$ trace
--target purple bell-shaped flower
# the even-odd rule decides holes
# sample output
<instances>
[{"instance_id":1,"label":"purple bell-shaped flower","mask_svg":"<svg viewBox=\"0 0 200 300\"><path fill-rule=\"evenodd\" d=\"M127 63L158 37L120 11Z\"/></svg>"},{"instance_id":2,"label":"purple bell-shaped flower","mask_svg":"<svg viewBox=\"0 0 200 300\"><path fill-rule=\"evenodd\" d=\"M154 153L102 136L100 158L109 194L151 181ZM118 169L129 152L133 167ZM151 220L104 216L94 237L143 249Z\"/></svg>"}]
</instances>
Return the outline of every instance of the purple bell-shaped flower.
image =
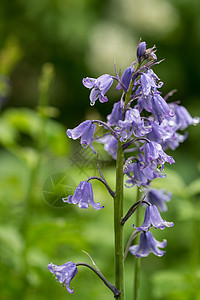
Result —
<instances>
[{"instance_id":1,"label":"purple bell-shaped flower","mask_svg":"<svg viewBox=\"0 0 200 300\"><path fill-rule=\"evenodd\" d=\"M146 200L160 209L160 211L164 211L163 212L167 210L166 202L170 201L170 200L172 196L171 192L165 192L164 190L160 189L159 190L157 189L150 188L146 193Z\"/></svg>"},{"instance_id":2,"label":"purple bell-shaped flower","mask_svg":"<svg viewBox=\"0 0 200 300\"><path fill-rule=\"evenodd\" d=\"M84 209L86 209L90 206L88 205L92 205L94 209L98 210L104 207L99 203L96 203L94 202L92 186L90 182L86 181L81 181L77 188L76 189L73 196L71 195L68 196L68 197L61 199L65 202L72 204L78 204L79 208Z\"/></svg>"},{"instance_id":3,"label":"purple bell-shaped flower","mask_svg":"<svg viewBox=\"0 0 200 300\"><path fill-rule=\"evenodd\" d=\"M174 159L170 156L165 153L162 149L162 147L159 143L152 141L153 142L148 142L144 144L141 148L142 151L144 151L145 162L145 166L149 166L150 165L152 161L163 166L165 162L169 162L171 164L175 163Z\"/></svg>"},{"instance_id":4,"label":"purple bell-shaped flower","mask_svg":"<svg viewBox=\"0 0 200 300\"><path fill-rule=\"evenodd\" d=\"M90 97L90 101L91 105L94 105L97 99L98 100L102 103L109 101L105 95L106 93L112 85L113 84L113 80L112 76L108 74L104 74L96 79L94 78L88 78L88 77L83 79L83 85L88 88L91 89Z\"/></svg>"},{"instance_id":5,"label":"purple bell-shaped flower","mask_svg":"<svg viewBox=\"0 0 200 300\"><path fill-rule=\"evenodd\" d=\"M151 251L154 255L155 255L160 257L164 255L166 251L163 251L158 248L162 248L166 247L167 243L166 239L162 241L164 242L160 242L155 239L150 231L146 231L148 232L142 232L140 235L140 240L139 245L134 245L129 248L130 251L132 255L136 255L136 258L141 257L147 257Z\"/></svg>"},{"instance_id":6,"label":"purple bell-shaped flower","mask_svg":"<svg viewBox=\"0 0 200 300\"><path fill-rule=\"evenodd\" d=\"M73 139L75 140L79 138L81 138L81 144L83 148L86 148L87 146L91 146L90 147L95 154L96 154L96 152L93 147L92 143L93 141L93 137L96 129L96 125L91 122L90 120L86 120L73 129L68 129L67 132L68 137Z\"/></svg>"},{"instance_id":7,"label":"purple bell-shaped flower","mask_svg":"<svg viewBox=\"0 0 200 300\"><path fill-rule=\"evenodd\" d=\"M142 58L143 60L145 55L146 49L146 42L139 42L137 49L137 57L139 64L142 60Z\"/></svg>"},{"instance_id":8,"label":"purple bell-shaped flower","mask_svg":"<svg viewBox=\"0 0 200 300\"><path fill-rule=\"evenodd\" d=\"M156 229L158 228L162 230L166 227L170 227L174 226L174 223L172 222L168 222L162 219L158 210L156 206L154 205L149 205L151 206L147 206L145 212L145 216L143 224L139 227L137 228L134 224L133 227L140 231L146 231L150 229L153 225Z\"/></svg>"},{"instance_id":9,"label":"purple bell-shaped flower","mask_svg":"<svg viewBox=\"0 0 200 300\"><path fill-rule=\"evenodd\" d=\"M62 265L56 265L52 263L48 264L47 268L53 275L57 277L57 281L58 281L64 285L66 286L68 292L72 294L73 292L74 294L73 288L70 288L70 283L71 281L78 272L77 266L72 262L68 262Z\"/></svg>"}]
</instances>

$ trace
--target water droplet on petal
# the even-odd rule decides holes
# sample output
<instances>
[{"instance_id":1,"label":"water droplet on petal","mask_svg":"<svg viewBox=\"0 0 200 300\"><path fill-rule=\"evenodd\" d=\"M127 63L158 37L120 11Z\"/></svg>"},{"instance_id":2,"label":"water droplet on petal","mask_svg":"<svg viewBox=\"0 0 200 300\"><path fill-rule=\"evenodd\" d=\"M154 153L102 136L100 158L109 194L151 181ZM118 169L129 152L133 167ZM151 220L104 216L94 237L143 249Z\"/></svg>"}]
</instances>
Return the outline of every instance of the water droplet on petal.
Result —
<instances>
[{"instance_id":1,"label":"water droplet on petal","mask_svg":"<svg viewBox=\"0 0 200 300\"><path fill-rule=\"evenodd\" d=\"M158 151L162 150L162 146L159 144L157 144L157 150L160 150Z\"/></svg>"},{"instance_id":2,"label":"water droplet on petal","mask_svg":"<svg viewBox=\"0 0 200 300\"><path fill-rule=\"evenodd\" d=\"M171 127L175 125L175 121L174 120L170 120L168 123L169 126Z\"/></svg>"},{"instance_id":3,"label":"water droplet on petal","mask_svg":"<svg viewBox=\"0 0 200 300\"><path fill-rule=\"evenodd\" d=\"M94 106L95 103L94 102L90 102L90 105L93 106Z\"/></svg>"},{"instance_id":4,"label":"water droplet on petal","mask_svg":"<svg viewBox=\"0 0 200 300\"><path fill-rule=\"evenodd\" d=\"M195 126L200 122L200 118L198 117L194 117L193 120L193 125Z\"/></svg>"},{"instance_id":5,"label":"water droplet on petal","mask_svg":"<svg viewBox=\"0 0 200 300\"><path fill-rule=\"evenodd\" d=\"M184 140L184 136L183 135L179 135L179 142L181 142L181 144Z\"/></svg>"}]
</instances>

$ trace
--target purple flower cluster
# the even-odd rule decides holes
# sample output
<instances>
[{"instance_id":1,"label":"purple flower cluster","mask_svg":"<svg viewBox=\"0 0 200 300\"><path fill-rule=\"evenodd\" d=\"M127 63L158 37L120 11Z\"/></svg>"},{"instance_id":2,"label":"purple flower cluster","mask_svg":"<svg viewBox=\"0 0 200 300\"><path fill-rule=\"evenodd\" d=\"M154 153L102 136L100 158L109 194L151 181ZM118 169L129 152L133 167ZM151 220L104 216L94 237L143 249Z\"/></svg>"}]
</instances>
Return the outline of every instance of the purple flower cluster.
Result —
<instances>
[{"instance_id":1,"label":"purple flower cluster","mask_svg":"<svg viewBox=\"0 0 200 300\"><path fill-rule=\"evenodd\" d=\"M107 122L100 122L107 131L102 137L98 137L97 141L104 144L104 148L116 161L117 157L117 145L119 140L123 145L124 152L130 154L127 160L124 164L124 174L127 178L126 183L126 187L134 187L132 186L144 187L146 198L149 204L146 209L144 222L137 230L142 231L140 241L138 248L134 246L131 249L131 253L137 256L146 256L147 253L152 252L157 255L161 256L162 251L155 250L157 246L162 246L165 244L156 242L148 230L153 226L160 229L173 226L173 222L167 222L162 219L158 210L167 211L166 202L170 200L171 194L151 188L151 182L156 178L162 178L166 176L163 172L165 163L173 164L175 160L164 152L169 148L173 150L188 136L186 132L180 133L190 125L197 124L200 120L199 118L192 118L187 109L175 102L169 103L166 101L167 97L163 97L160 89L163 85L163 83L152 69L153 65L159 63L155 54L155 47L147 49L145 42L140 42L137 49L137 60L120 75L113 76L105 74L96 79L86 77L83 81L84 86L91 89L90 98L91 105L95 105L96 99L103 103L109 101L105 95L113 83L113 79L117 81L116 90L123 90L120 101L114 103L111 113L107 117ZM90 183L86 181L80 183L74 194L63 200L69 203L78 204L80 208L87 208L90 204L96 209L102 208L99 203L97 205L93 199L92 187ZM74 129L67 129L67 135L73 139L81 138L81 144L83 148L89 146L96 153L93 147L94 137L96 127L94 124L96 120L90 121L89 120L82 123ZM129 101L126 100L126 94L130 95Z\"/></svg>"},{"instance_id":2,"label":"purple flower cluster","mask_svg":"<svg viewBox=\"0 0 200 300\"><path fill-rule=\"evenodd\" d=\"M140 238L139 245L130 246L130 252L137 257L144 257L148 256L150 252L158 256L162 256L166 252L159 249L166 247L167 241L159 242L155 239L150 231L152 227L157 228L162 230L166 227L172 227L174 222L168 222L162 219L159 211L167 211L166 203L170 200L171 194L162 190L157 190L151 187L152 181L156 178L165 178L164 169L165 162L171 164L175 163L174 159L165 152L168 149L175 150L181 142L185 140L187 136L185 129L190 125L197 125L200 121L199 117L193 118L186 109L175 101L170 103L167 102L168 96L174 94L171 92L164 97L160 90L163 85L163 83L151 68L156 64L158 64L155 47L147 49L145 42L140 42L137 49L137 61L133 62L123 73L122 76L116 72L115 76L105 74L97 78L84 78L82 82L85 87L91 90L90 95L90 104L93 106L98 99L102 104L108 101L106 94L116 79L116 90L122 90L122 94L119 101L114 104L111 112L107 117L107 121L93 120L86 120L73 129L67 129L67 136L75 140L80 138L81 146L84 148L89 146L92 150L94 154L97 154L93 146L95 141L103 144L106 151L117 161L119 145L124 152L124 161L123 174L126 178L125 186L129 188L135 186L145 191L142 200L134 203L123 220L125 222L134 211L142 204L142 206L146 205L144 221L140 226L133 225L135 232L140 234ZM111 196L115 199L115 192L110 188L98 166L100 177L90 177L84 181L81 181L73 194L63 198L63 201L72 204L77 204L79 208L86 209L91 205L96 211L104 207L99 203L94 202L92 186L90 180L97 179L103 183ZM57 277L58 281L64 284L69 292L73 294L73 290L69 286L70 282L77 273L77 268L74 263L70 262L60 266L50 263L47 268ZM102 136L95 137L96 125L101 125L105 131Z\"/></svg>"}]
</instances>

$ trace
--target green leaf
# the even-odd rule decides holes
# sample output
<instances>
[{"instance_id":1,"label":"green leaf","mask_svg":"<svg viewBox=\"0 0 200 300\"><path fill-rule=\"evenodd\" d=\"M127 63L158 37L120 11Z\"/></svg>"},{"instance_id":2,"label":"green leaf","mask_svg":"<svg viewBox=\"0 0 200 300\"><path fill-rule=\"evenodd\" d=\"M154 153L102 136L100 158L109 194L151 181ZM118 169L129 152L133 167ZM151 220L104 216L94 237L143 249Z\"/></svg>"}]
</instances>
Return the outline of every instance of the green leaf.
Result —
<instances>
[{"instance_id":1,"label":"green leaf","mask_svg":"<svg viewBox=\"0 0 200 300\"><path fill-rule=\"evenodd\" d=\"M163 172L167 174L166 178L161 178L155 179L152 183L152 187L166 189L164 190L172 192L173 195L185 198L186 197L188 197L188 192L186 186L186 185L183 179L179 174L179 173L173 170L165 168L167 169Z\"/></svg>"},{"instance_id":2,"label":"green leaf","mask_svg":"<svg viewBox=\"0 0 200 300\"><path fill-rule=\"evenodd\" d=\"M200 178L198 178L192 182L188 187L188 190L191 196L193 196L199 194L200 194Z\"/></svg>"},{"instance_id":3,"label":"green leaf","mask_svg":"<svg viewBox=\"0 0 200 300\"><path fill-rule=\"evenodd\" d=\"M174 293L187 291L189 288L189 286L185 279L185 277L182 273L175 270L167 270L163 271L160 271L155 273L152 278L153 286L153 293L154 299L163 299L163 297L166 297Z\"/></svg>"},{"instance_id":4,"label":"green leaf","mask_svg":"<svg viewBox=\"0 0 200 300\"><path fill-rule=\"evenodd\" d=\"M10 124L13 127L21 132L28 134L33 137L35 137L38 133L40 129L40 117L38 113L33 110L26 108L11 108L4 112L3 116Z\"/></svg>"},{"instance_id":5,"label":"green leaf","mask_svg":"<svg viewBox=\"0 0 200 300\"><path fill-rule=\"evenodd\" d=\"M179 201L178 214L179 218L184 221L195 220L199 221L200 217L200 206L196 203L188 200L182 199L180 204L180 202Z\"/></svg>"},{"instance_id":6,"label":"green leaf","mask_svg":"<svg viewBox=\"0 0 200 300\"><path fill-rule=\"evenodd\" d=\"M0 228L0 237L1 253L1 257L3 262L8 265L13 265L17 268L20 268L21 260L21 254L24 246L24 242L23 239L20 234L17 230L16 228L9 226L1 225Z\"/></svg>"},{"instance_id":7,"label":"green leaf","mask_svg":"<svg viewBox=\"0 0 200 300\"><path fill-rule=\"evenodd\" d=\"M6 140L6 136L8 141L12 141L12 139L16 138L17 131L28 135L34 140L36 141L36 146L40 139L42 139L42 143L44 144L45 148L50 150L53 154L60 155L66 154L68 150L69 141L66 135L66 130L64 126L54 120L49 119L45 119L37 112L33 110L26 108L19 108L15 109L13 108L7 110L3 115L4 120L8 127L2 126L2 139ZM1 138L1 131L0 133L0 140ZM41 127L44 126L44 129Z\"/></svg>"},{"instance_id":8,"label":"green leaf","mask_svg":"<svg viewBox=\"0 0 200 300\"><path fill-rule=\"evenodd\" d=\"M0 142L3 146L8 147L13 146L11 145L15 144L15 140L16 140L18 136L17 132L7 121L2 118L0 120Z\"/></svg>"},{"instance_id":9,"label":"green leaf","mask_svg":"<svg viewBox=\"0 0 200 300\"><path fill-rule=\"evenodd\" d=\"M66 155L67 152L69 148L69 140L67 136L66 135L66 130L63 125L53 120L48 120L48 121L45 128L45 133L48 147L50 148L53 153L53 154L62 155Z\"/></svg>"}]
</instances>

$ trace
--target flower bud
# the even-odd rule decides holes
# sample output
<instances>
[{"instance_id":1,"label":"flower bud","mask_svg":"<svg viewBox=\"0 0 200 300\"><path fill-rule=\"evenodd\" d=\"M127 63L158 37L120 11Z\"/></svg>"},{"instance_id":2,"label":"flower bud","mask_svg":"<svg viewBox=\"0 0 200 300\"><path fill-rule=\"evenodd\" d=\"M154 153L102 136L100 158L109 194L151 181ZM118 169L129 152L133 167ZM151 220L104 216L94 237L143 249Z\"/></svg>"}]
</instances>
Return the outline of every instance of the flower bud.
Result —
<instances>
[{"instance_id":1,"label":"flower bud","mask_svg":"<svg viewBox=\"0 0 200 300\"><path fill-rule=\"evenodd\" d=\"M146 42L141 42L138 44L137 51L137 58L139 63L145 58L146 48Z\"/></svg>"}]
</instances>

